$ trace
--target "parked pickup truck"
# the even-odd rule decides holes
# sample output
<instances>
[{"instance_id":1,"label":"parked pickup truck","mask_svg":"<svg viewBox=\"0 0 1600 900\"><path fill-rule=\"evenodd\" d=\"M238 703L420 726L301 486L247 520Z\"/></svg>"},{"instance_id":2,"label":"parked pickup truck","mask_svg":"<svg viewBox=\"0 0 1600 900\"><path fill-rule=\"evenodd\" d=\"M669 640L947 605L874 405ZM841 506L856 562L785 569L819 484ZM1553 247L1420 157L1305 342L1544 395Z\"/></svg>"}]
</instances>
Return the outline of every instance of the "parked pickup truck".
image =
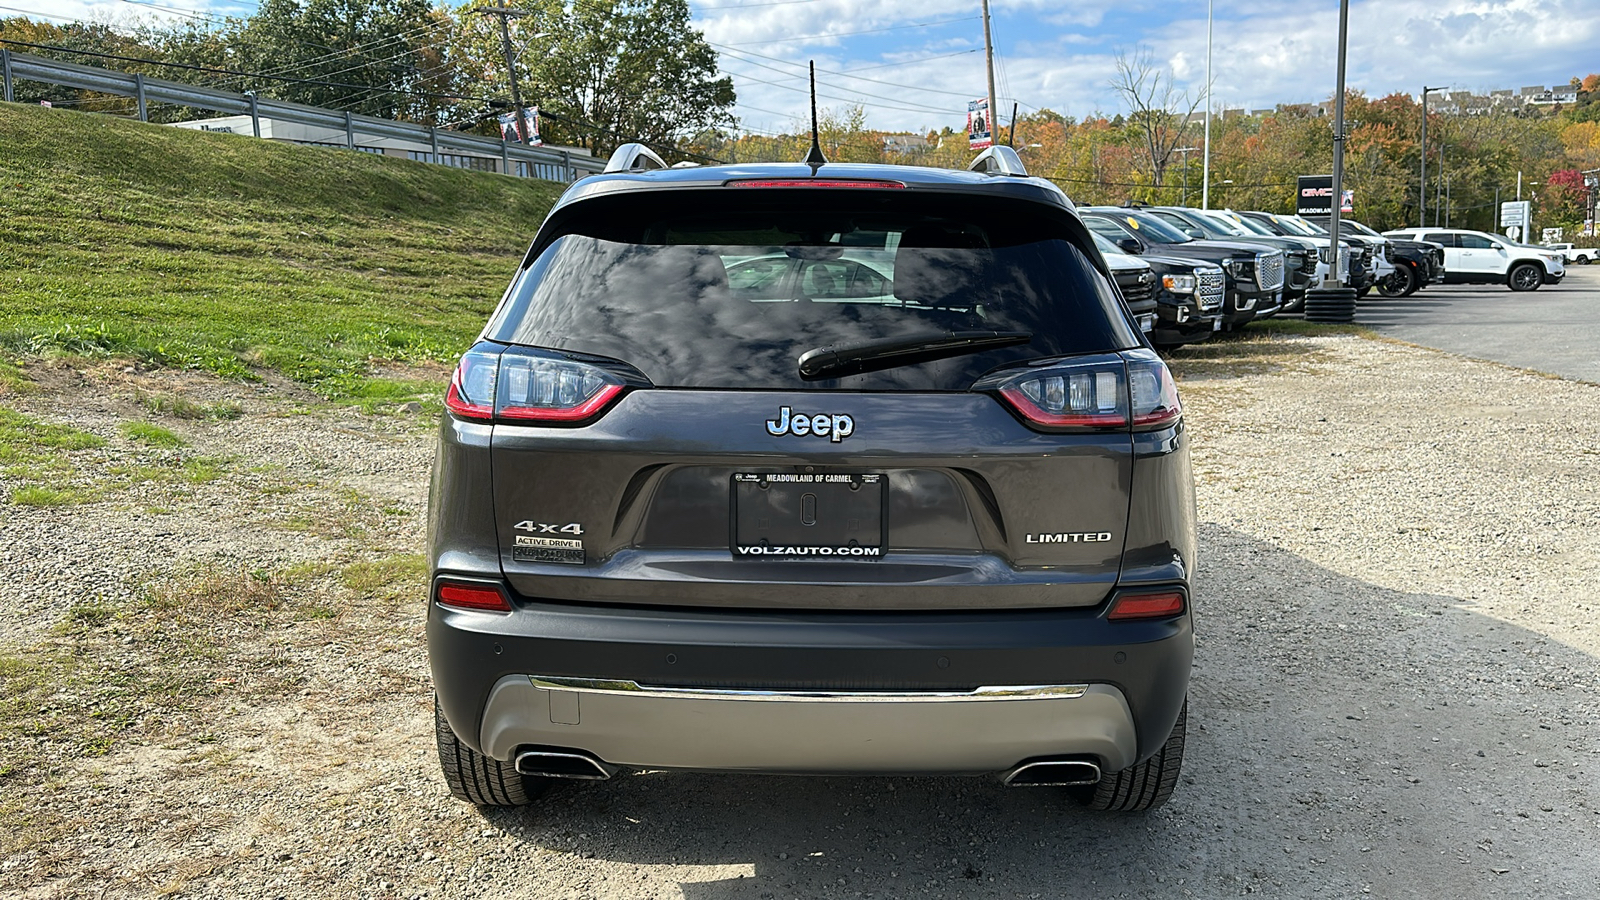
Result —
<instances>
[{"instance_id":1,"label":"parked pickup truck","mask_svg":"<svg viewBox=\"0 0 1600 900\"><path fill-rule=\"evenodd\" d=\"M1553 243L1545 245L1551 249L1562 252L1567 262L1579 265L1588 265L1591 261L1600 260L1600 251L1595 248L1579 248L1571 243Z\"/></svg>"}]
</instances>

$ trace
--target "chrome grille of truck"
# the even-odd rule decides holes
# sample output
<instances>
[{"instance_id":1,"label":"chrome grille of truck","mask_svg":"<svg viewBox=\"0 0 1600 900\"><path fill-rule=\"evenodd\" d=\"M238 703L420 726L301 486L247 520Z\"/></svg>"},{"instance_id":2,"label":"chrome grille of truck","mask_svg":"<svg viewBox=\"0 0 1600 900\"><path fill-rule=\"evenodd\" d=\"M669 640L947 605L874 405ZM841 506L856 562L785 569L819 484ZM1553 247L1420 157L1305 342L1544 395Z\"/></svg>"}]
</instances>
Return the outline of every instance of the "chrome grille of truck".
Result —
<instances>
[{"instance_id":1,"label":"chrome grille of truck","mask_svg":"<svg viewBox=\"0 0 1600 900\"><path fill-rule=\"evenodd\" d=\"M1197 282L1196 297L1199 308L1203 311L1209 312L1220 309L1223 303L1225 288L1225 279L1221 269L1202 269L1196 271Z\"/></svg>"},{"instance_id":2,"label":"chrome grille of truck","mask_svg":"<svg viewBox=\"0 0 1600 900\"><path fill-rule=\"evenodd\" d=\"M1258 254L1256 258L1256 278L1259 288L1264 291L1272 291L1282 287L1284 279L1284 258L1282 252L1274 251L1269 253Z\"/></svg>"}]
</instances>

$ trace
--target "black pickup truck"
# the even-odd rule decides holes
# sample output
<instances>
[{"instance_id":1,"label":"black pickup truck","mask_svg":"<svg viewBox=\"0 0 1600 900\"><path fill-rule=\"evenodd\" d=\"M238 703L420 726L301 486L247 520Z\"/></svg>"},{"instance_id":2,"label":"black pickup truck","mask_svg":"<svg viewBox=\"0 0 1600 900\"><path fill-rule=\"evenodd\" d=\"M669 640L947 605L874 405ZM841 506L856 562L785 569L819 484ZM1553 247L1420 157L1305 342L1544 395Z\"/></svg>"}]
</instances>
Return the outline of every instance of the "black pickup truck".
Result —
<instances>
[{"instance_id":1,"label":"black pickup truck","mask_svg":"<svg viewBox=\"0 0 1600 900\"><path fill-rule=\"evenodd\" d=\"M1351 220L1341 219L1341 233L1347 236L1355 235L1387 241L1394 270L1379 281L1376 286L1380 293L1388 297L1406 297L1429 285L1441 283L1445 280L1445 256L1443 246L1437 243L1386 236L1361 223Z\"/></svg>"},{"instance_id":2,"label":"black pickup truck","mask_svg":"<svg viewBox=\"0 0 1600 900\"><path fill-rule=\"evenodd\" d=\"M1284 256L1282 252L1254 244L1235 241L1195 240L1158 218L1144 211L1114 207L1086 207L1078 209L1086 226L1129 254L1201 259L1221 267L1226 281L1226 294L1222 312L1223 328L1239 328L1254 320L1275 314L1282 306L1284 274Z\"/></svg>"}]
</instances>

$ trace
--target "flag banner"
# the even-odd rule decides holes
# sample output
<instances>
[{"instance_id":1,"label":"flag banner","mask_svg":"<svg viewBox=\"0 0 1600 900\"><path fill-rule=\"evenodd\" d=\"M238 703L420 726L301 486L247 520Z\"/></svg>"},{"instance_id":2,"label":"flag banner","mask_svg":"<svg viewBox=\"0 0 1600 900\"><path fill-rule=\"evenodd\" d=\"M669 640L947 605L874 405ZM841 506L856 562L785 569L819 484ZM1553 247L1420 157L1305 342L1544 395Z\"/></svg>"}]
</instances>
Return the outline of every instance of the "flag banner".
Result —
<instances>
[{"instance_id":1,"label":"flag banner","mask_svg":"<svg viewBox=\"0 0 1600 900\"><path fill-rule=\"evenodd\" d=\"M524 136L520 135L518 117L514 112L500 115L498 118L502 139L509 143L523 143L533 146L542 146L540 135L538 107L524 108L524 112L531 135L531 139L524 140Z\"/></svg>"},{"instance_id":2,"label":"flag banner","mask_svg":"<svg viewBox=\"0 0 1600 900\"><path fill-rule=\"evenodd\" d=\"M988 148L992 143L992 124L987 97L969 101L967 116L967 127L970 149L979 149Z\"/></svg>"}]
</instances>

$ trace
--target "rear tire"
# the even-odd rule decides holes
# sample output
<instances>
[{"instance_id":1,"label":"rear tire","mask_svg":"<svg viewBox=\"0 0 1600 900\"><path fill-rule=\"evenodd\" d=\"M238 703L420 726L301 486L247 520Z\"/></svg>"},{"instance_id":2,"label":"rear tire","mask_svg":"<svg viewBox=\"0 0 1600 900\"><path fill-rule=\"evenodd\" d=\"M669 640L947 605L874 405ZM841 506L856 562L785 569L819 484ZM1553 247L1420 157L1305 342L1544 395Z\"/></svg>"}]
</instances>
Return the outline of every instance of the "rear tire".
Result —
<instances>
[{"instance_id":1,"label":"rear tire","mask_svg":"<svg viewBox=\"0 0 1600 900\"><path fill-rule=\"evenodd\" d=\"M1537 290L1543 282L1544 273L1540 267L1531 263L1522 263L1512 268L1507 277L1507 283L1510 289L1517 292L1524 292Z\"/></svg>"},{"instance_id":2,"label":"rear tire","mask_svg":"<svg viewBox=\"0 0 1600 900\"><path fill-rule=\"evenodd\" d=\"M530 803L549 788L550 779L536 776L527 776L517 772L512 762L502 762L478 753L460 742L445 718L435 696L435 718L436 742L442 770L451 793L455 798L481 806L524 806Z\"/></svg>"},{"instance_id":3,"label":"rear tire","mask_svg":"<svg viewBox=\"0 0 1600 900\"><path fill-rule=\"evenodd\" d=\"M1154 756L1143 762L1104 777L1097 784L1079 789L1076 798L1081 804L1091 809L1105 811L1144 811L1158 808L1170 798L1180 774L1186 736L1187 701L1186 697L1167 742Z\"/></svg>"},{"instance_id":4,"label":"rear tire","mask_svg":"<svg viewBox=\"0 0 1600 900\"><path fill-rule=\"evenodd\" d=\"M1579 265L1587 265L1590 263L1590 259L1585 255L1580 255L1575 262Z\"/></svg>"}]
</instances>

